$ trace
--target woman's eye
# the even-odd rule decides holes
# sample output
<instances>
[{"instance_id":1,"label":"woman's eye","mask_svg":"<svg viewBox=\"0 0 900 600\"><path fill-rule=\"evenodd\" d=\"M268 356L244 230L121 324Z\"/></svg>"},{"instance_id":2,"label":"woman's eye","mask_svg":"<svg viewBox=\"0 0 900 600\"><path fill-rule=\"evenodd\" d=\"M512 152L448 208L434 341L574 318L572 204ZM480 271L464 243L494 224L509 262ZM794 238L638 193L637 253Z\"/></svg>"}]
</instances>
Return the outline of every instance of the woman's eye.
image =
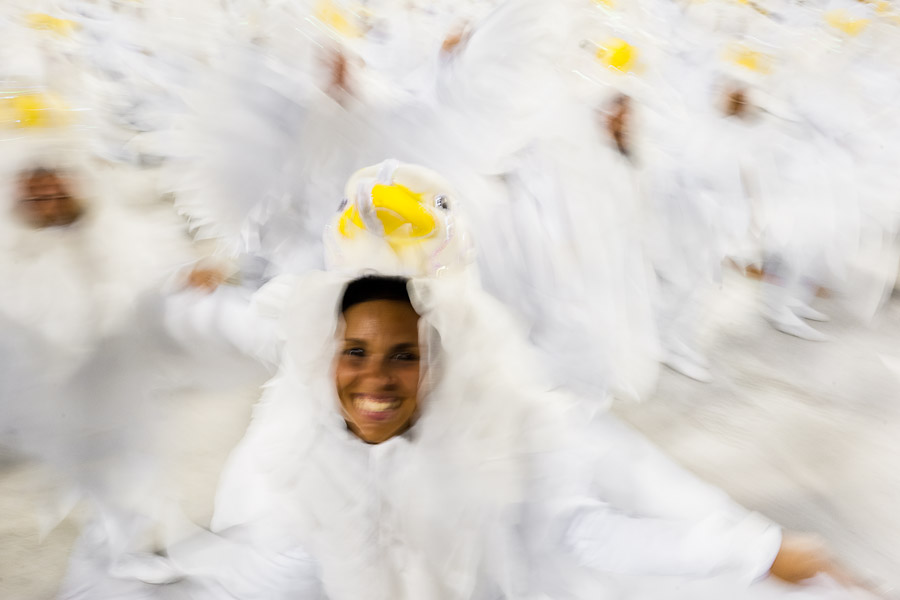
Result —
<instances>
[{"instance_id":1,"label":"woman's eye","mask_svg":"<svg viewBox=\"0 0 900 600\"><path fill-rule=\"evenodd\" d=\"M361 357L365 356L365 351L361 348L349 348L344 350L343 354L346 356L357 357Z\"/></svg>"},{"instance_id":2,"label":"woman's eye","mask_svg":"<svg viewBox=\"0 0 900 600\"><path fill-rule=\"evenodd\" d=\"M394 360L405 361L415 361L419 359L418 355L414 353L408 352L398 353L393 355L392 357Z\"/></svg>"}]
</instances>

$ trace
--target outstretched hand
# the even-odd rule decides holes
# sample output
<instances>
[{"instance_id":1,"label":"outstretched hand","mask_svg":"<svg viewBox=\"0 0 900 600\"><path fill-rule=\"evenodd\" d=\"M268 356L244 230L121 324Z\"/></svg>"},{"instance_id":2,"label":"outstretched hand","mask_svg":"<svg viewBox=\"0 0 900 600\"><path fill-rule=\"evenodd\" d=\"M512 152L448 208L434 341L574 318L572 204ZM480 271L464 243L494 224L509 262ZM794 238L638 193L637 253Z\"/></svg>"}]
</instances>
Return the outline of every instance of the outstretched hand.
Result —
<instances>
[{"instance_id":1,"label":"outstretched hand","mask_svg":"<svg viewBox=\"0 0 900 600\"><path fill-rule=\"evenodd\" d=\"M824 541L813 535L785 534L779 551L770 569L770 573L778 578L791 583L798 583L821 574L829 576L841 585L863 587L857 579L835 561L827 550Z\"/></svg>"},{"instance_id":2,"label":"outstretched hand","mask_svg":"<svg viewBox=\"0 0 900 600\"><path fill-rule=\"evenodd\" d=\"M446 54L452 54L464 47L469 38L472 33L468 23L463 23L454 29L446 36L442 45L441 51Z\"/></svg>"},{"instance_id":3,"label":"outstretched hand","mask_svg":"<svg viewBox=\"0 0 900 600\"><path fill-rule=\"evenodd\" d=\"M220 269L212 267L195 266L187 276L186 287L211 293L217 289L226 279L225 273Z\"/></svg>"}]
</instances>

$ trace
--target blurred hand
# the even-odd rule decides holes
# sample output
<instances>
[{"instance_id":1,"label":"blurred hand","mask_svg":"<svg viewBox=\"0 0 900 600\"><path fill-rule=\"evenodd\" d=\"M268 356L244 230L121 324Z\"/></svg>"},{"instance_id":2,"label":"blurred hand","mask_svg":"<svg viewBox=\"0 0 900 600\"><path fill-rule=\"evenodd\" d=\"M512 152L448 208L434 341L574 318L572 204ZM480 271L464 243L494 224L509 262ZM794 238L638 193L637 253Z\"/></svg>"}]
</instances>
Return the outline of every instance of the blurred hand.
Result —
<instances>
[{"instance_id":1,"label":"blurred hand","mask_svg":"<svg viewBox=\"0 0 900 600\"><path fill-rule=\"evenodd\" d=\"M842 585L855 585L853 578L845 570L835 563L827 551L824 542L815 536L793 534L785 534L779 551L770 569L770 573L778 578L791 583L798 583L820 574L826 574Z\"/></svg>"},{"instance_id":2,"label":"blurred hand","mask_svg":"<svg viewBox=\"0 0 900 600\"><path fill-rule=\"evenodd\" d=\"M211 293L217 289L226 279L226 275L221 269L201 266L195 266L188 275L186 283L186 287L192 288Z\"/></svg>"},{"instance_id":3,"label":"blurred hand","mask_svg":"<svg viewBox=\"0 0 900 600\"><path fill-rule=\"evenodd\" d=\"M327 82L322 90L343 107L348 99L354 96L353 69L359 66L352 56L348 57L342 49L337 47L330 47L325 50L322 60L327 72Z\"/></svg>"},{"instance_id":4,"label":"blurred hand","mask_svg":"<svg viewBox=\"0 0 900 600\"><path fill-rule=\"evenodd\" d=\"M349 91L348 86L348 62L344 53L338 50L332 55L330 60L331 76L330 86L338 90Z\"/></svg>"},{"instance_id":5,"label":"blurred hand","mask_svg":"<svg viewBox=\"0 0 900 600\"><path fill-rule=\"evenodd\" d=\"M449 54L453 53L465 45L471 33L467 22L452 31L448 34L443 43L441 48L442 52Z\"/></svg>"}]
</instances>

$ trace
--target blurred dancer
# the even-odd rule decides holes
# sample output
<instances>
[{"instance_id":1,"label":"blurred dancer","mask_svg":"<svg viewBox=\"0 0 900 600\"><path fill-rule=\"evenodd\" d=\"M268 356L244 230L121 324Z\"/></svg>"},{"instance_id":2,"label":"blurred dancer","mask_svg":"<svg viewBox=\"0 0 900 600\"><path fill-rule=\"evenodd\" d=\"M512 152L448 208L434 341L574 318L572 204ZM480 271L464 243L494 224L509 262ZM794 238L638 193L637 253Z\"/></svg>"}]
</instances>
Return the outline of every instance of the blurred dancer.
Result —
<instances>
[{"instance_id":1,"label":"blurred dancer","mask_svg":"<svg viewBox=\"0 0 900 600\"><path fill-rule=\"evenodd\" d=\"M749 112L747 90L739 85L714 91L714 108L703 106L694 108L680 119L676 112L670 112L649 134L652 145L644 171L648 200L655 209L648 242L659 284L659 323L661 343L664 349L663 363L677 372L702 382L710 381L709 363L699 345L698 335L703 326L703 316L713 283L721 280L722 263L727 257L744 265L755 260L750 249L750 201L745 185L753 159L759 155L756 134Z\"/></svg>"},{"instance_id":2,"label":"blurred dancer","mask_svg":"<svg viewBox=\"0 0 900 600\"><path fill-rule=\"evenodd\" d=\"M280 273L301 273L322 264L317 232L334 211L333 193L346 173L384 154L413 159L458 174L469 196L479 199L468 208L473 228L484 242L480 262L488 288L533 324L533 338L558 367L558 384L586 390L603 399L612 385L622 396L641 397L654 383L655 360L647 278L641 256L625 251L631 229L618 227L633 218L635 197L631 171L598 138L595 113L569 96L569 84L553 66L566 20L540 2L510 1L492 11L483 7L370 4L364 28L354 12L337 3L272 7L273 32L262 48L238 47L221 88L216 88L193 124L192 143L209 147L189 167L178 202L201 234L219 239L219 256L228 258L249 289ZM305 46L286 25L302 21L324 50ZM565 275L593 270L590 280ZM609 158L613 165L598 171L597 162ZM597 223L606 231L599 241L594 234Z\"/></svg>"},{"instance_id":3,"label":"blurred dancer","mask_svg":"<svg viewBox=\"0 0 900 600\"><path fill-rule=\"evenodd\" d=\"M84 132L68 122L72 115L57 108L46 91L11 96L42 114L43 123L30 126L21 118L6 126L0 148L2 168L0 274L4 290L0 303L4 332L0 350L3 355L0 392L4 421L1 443L27 458L37 459L54 469L67 492L58 498L59 504L43 515L49 528L80 498L87 499L92 509L91 528L112 555L133 546L132 531L139 514L149 506L148 485L152 487L153 412L143 362L158 378L159 341L140 335L154 329L154 310L146 295L158 292L180 266L192 260L188 241L175 216L164 212L128 209L105 175L105 167L85 149ZM116 340L134 334L143 343L122 348Z\"/></svg>"},{"instance_id":4,"label":"blurred dancer","mask_svg":"<svg viewBox=\"0 0 900 600\"><path fill-rule=\"evenodd\" d=\"M826 576L844 576L819 547L782 534L777 526L747 511L662 458L635 435L607 421L605 431L613 440L599 438L569 396L547 390L539 362L506 309L483 292L471 274L467 246L459 243L454 215L439 199L457 196L436 173L390 161L358 173L346 187L357 191L347 208L335 217L327 233L334 270L274 280L286 343L281 372L269 385L252 426L223 474L214 527L218 533L201 532L167 551L179 579L160 586L125 580L84 581L65 598L360 598L438 598L468 600L546 595L563 598L628 597L721 598L844 598L857 592L840 589ZM799 589L785 585L816 576L826 577Z\"/></svg>"},{"instance_id":5,"label":"blurred dancer","mask_svg":"<svg viewBox=\"0 0 900 600\"><path fill-rule=\"evenodd\" d=\"M825 321L829 318L809 305L822 285L832 279L834 273L827 259L830 244L838 243L838 224L835 220L838 207L846 202L853 202L853 198L841 198L841 187L837 185L837 174L826 169L821 141L808 127L800 123L770 121L767 129L773 150L768 161L760 160L758 187L764 218L761 234L764 253L763 314L778 331L810 341L825 341L829 337L810 326L806 321ZM842 168L832 162L831 167Z\"/></svg>"}]
</instances>

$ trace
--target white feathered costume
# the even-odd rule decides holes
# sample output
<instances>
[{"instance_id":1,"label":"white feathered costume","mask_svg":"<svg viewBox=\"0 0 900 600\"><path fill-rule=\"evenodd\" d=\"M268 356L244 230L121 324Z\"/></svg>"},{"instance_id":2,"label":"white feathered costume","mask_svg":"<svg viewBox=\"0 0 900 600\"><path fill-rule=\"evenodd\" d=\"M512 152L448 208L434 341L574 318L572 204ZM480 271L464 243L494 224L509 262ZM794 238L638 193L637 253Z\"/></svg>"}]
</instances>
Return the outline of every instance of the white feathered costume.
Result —
<instances>
[{"instance_id":1,"label":"white feathered costume","mask_svg":"<svg viewBox=\"0 0 900 600\"><path fill-rule=\"evenodd\" d=\"M198 118L183 132L197 159L188 163L178 202L202 235L218 237L222 254L244 256L243 281L253 284L279 273L299 273L322 266L318 235L336 205L333 193L347 173L386 154L452 173L472 201L467 207L469 221L485 249L478 258L486 288L534 325L531 338L555 364L556 383L605 399L610 387L622 396L643 397L655 385L656 355L646 267L633 235L636 217L633 174L602 146L593 110L572 97L568 78L557 72L571 23L582 14L536 0L507 0L495 8L375 2L353 11L341 2L285 3L267 8L254 41L230 48L222 65L223 85L208 94ZM344 56L345 65L333 73L326 66L338 56ZM463 24L467 27L456 47L449 42ZM342 73L344 91L334 80L335 72Z\"/></svg>"},{"instance_id":2,"label":"white feathered costume","mask_svg":"<svg viewBox=\"0 0 900 600\"><path fill-rule=\"evenodd\" d=\"M455 235L460 231L446 200L455 196L442 179L420 168L390 162L358 174L347 186L354 200L336 218L327 236L339 247L333 271L276 279L261 291L268 306L278 309L286 346L279 374L268 385L251 427L223 474L214 526L217 534L201 533L167 551L183 577L177 582L157 587L126 581L108 581L67 598L394 599L633 598L818 597L816 590L782 589L773 582L746 585L765 574L781 543L780 529L732 504L724 495L694 480L614 421L588 419L583 407L566 396L548 391L531 348L505 309L481 290L468 268L468 245ZM345 284L365 272L410 276L409 293L420 320L420 341L424 359L419 416L408 431L381 444L367 445L349 432L339 411L332 368L340 325L338 312Z\"/></svg>"},{"instance_id":3,"label":"white feathered costume","mask_svg":"<svg viewBox=\"0 0 900 600\"><path fill-rule=\"evenodd\" d=\"M0 447L18 458L32 459L49 467L63 493L38 512L46 529L56 524L80 497L90 501L92 540L111 558L133 549L147 511L159 497L153 495L154 426L159 407L152 402L152 385L162 374L157 365L170 350L159 323L159 292L175 270L192 258L186 234L171 211L129 207L110 179L114 173L86 149L88 131L70 123L72 115L56 106L45 89L7 93L3 106L21 118L0 123L0 279L3 289L0 300ZM22 181L38 168L55 174L80 206L81 216L69 224L35 228L21 218Z\"/></svg>"}]
</instances>

